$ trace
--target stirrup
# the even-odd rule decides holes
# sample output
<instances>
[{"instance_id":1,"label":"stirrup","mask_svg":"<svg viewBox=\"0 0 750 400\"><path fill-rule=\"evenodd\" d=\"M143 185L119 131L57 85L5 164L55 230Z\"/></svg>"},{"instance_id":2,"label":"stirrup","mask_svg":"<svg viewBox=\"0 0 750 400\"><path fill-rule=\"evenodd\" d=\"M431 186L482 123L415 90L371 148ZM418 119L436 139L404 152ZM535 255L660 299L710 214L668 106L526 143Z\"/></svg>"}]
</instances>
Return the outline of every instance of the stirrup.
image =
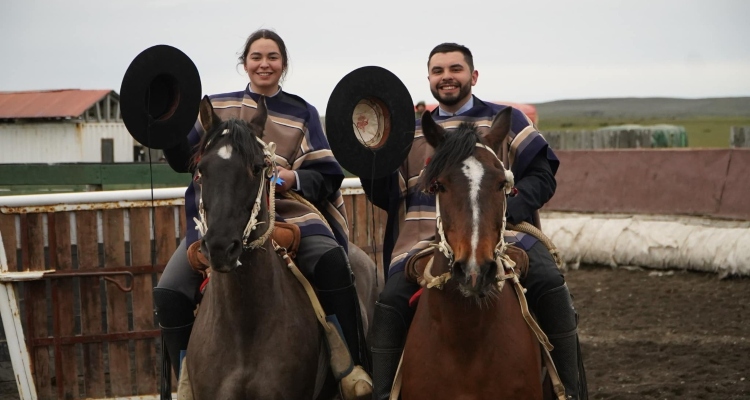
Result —
<instances>
[{"instance_id":1,"label":"stirrup","mask_svg":"<svg viewBox=\"0 0 750 400\"><path fill-rule=\"evenodd\" d=\"M340 395L345 400L369 400L372 396L373 387L371 378L361 366L354 366L351 372L342 378L339 383Z\"/></svg>"}]
</instances>

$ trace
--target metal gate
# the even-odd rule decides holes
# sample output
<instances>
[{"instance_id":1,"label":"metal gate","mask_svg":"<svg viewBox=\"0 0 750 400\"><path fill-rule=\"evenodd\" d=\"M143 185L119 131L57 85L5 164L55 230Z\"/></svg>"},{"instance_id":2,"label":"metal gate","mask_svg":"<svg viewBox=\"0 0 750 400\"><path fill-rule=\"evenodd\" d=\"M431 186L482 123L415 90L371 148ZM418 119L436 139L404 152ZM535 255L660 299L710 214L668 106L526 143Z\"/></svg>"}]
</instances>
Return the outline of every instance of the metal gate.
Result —
<instances>
[{"instance_id":1,"label":"metal gate","mask_svg":"<svg viewBox=\"0 0 750 400\"><path fill-rule=\"evenodd\" d=\"M154 318L152 292L160 274L185 232L183 188L0 197L0 306L16 379L22 399L55 399L102 398L157 399L160 378L159 331ZM386 219L384 213L371 205L358 187L358 180L347 180L344 191L350 226L350 239L368 253L382 267L379 245Z\"/></svg>"}]
</instances>

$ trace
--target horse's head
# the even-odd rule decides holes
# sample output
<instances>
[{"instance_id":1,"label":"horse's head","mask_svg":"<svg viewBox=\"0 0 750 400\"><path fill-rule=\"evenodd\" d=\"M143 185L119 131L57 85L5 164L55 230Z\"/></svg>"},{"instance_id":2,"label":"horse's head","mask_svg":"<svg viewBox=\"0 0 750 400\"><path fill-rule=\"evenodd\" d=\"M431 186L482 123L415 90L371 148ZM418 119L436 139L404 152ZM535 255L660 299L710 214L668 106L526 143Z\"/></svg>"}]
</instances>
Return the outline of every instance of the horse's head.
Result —
<instances>
[{"instance_id":1,"label":"horse's head","mask_svg":"<svg viewBox=\"0 0 750 400\"><path fill-rule=\"evenodd\" d=\"M445 244L443 252L450 262L451 279L457 281L459 289L464 296L482 297L492 292L497 286L498 263L497 252L502 249L502 238L505 222L506 197L513 185L511 173L505 169L497 155L510 129L510 107L496 115L488 134L482 137L474 124L463 123L456 129L448 132L434 121L429 112L422 116L422 129L427 142L434 147L435 152L423 173L422 182L423 188L436 196L436 210L440 244Z\"/></svg>"},{"instance_id":2,"label":"horse's head","mask_svg":"<svg viewBox=\"0 0 750 400\"><path fill-rule=\"evenodd\" d=\"M267 200L262 196L266 187L266 178L273 165L264 152L265 147L261 139L267 116L265 101L262 97L258 103L257 112L249 124L243 120L231 119L223 122L216 114L208 97L204 97L200 106L200 120L205 132L199 145L196 179L200 179L201 189L201 198L200 211L202 222L197 225L204 230L201 247L202 253L207 256L214 271L228 272L240 265L239 258L246 247L250 236L258 236L257 231L263 232L268 229L268 221L256 224L255 219L256 215L267 216Z\"/></svg>"}]
</instances>

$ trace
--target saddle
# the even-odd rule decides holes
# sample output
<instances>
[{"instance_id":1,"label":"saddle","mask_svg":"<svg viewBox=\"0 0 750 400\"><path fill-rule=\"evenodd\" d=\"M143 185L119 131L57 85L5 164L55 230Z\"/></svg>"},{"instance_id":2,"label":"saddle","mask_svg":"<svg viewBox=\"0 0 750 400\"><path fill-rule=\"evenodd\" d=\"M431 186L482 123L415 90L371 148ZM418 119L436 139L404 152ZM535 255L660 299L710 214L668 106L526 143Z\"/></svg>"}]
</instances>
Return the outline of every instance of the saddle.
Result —
<instances>
[{"instance_id":1,"label":"saddle","mask_svg":"<svg viewBox=\"0 0 750 400\"><path fill-rule=\"evenodd\" d=\"M295 258L298 250L301 238L301 233L299 228L296 224L274 221L274 229L272 233L272 240L276 242L279 246L285 248L287 253L290 257ZM200 241L196 241L190 245L187 251L188 261L192 268L207 277L210 266L208 259L202 253L200 249Z\"/></svg>"}]
</instances>

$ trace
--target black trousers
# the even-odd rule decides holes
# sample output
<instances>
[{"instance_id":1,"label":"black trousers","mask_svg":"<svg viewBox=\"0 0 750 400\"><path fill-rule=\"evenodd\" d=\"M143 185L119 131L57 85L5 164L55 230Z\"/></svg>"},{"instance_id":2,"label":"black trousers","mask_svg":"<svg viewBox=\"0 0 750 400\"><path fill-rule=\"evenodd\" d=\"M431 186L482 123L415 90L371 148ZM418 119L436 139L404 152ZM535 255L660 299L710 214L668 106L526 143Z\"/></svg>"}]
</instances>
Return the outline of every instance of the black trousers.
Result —
<instances>
[{"instance_id":1,"label":"black trousers","mask_svg":"<svg viewBox=\"0 0 750 400\"><path fill-rule=\"evenodd\" d=\"M167 264L156 287L172 290L183 294L196 305L200 300L199 287L203 280L203 275L192 269L187 259L186 243L184 238ZM302 237L297 254L296 262L301 271L311 282L314 278L314 269L320 257L328 251L339 246L335 239L321 235Z\"/></svg>"}]
</instances>

